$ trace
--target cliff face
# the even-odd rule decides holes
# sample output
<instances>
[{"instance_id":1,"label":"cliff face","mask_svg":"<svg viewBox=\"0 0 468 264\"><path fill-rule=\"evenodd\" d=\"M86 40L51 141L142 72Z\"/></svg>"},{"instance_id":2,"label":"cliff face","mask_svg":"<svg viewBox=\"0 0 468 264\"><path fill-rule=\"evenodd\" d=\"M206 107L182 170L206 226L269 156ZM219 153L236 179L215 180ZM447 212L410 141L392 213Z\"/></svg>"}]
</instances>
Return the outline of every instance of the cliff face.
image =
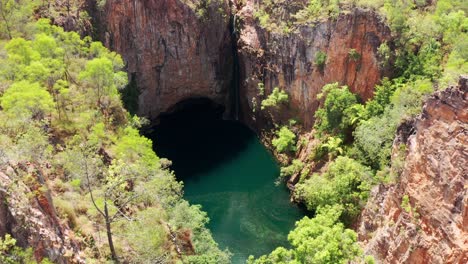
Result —
<instances>
[{"instance_id":1,"label":"cliff face","mask_svg":"<svg viewBox=\"0 0 468 264\"><path fill-rule=\"evenodd\" d=\"M373 94L374 87L380 80L385 72L379 65L377 50L381 43L390 40L390 31L376 14L372 12L357 9L349 13L340 15L336 21L329 20L309 26L301 26L296 33L287 35L268 32L259 26L257 21L254 17L255 1L249 0L238 12L242 25L238 42L241 73L241 100L244 117L253 127L258 127L258 119L265 115L259 110L260 101L266 97L259 96L258 83L264 82L266 96L277 86L287 91L290 97L290 103L287 109L281 109L281 113L276 115L278 119L295 118L300 118L307 129L313 125L313 116L320 103L316 96L326 83L337 82L343 85L348 85L352 91L358 93L363 100L369 99ZM326 64L322 67L315 64L315 59L319 53L326 54ZM358 58L351 58L349 53L353 48L358 54Z\"/></svg>"},{"instance_id":2,"label":"cliff face","mask_svg":"<svg viewBox=\"0 0 468 264\"><path fill-rule=\"evenodd\" d=\"M73 240L73 234L69 227L61 222L57 215L50 192L48 191L43 172L34 165L29 163L18 163L0 167L0 238L9 232L17 241L17 245L21 247L29 247L33 248L34 257L39 261L46 257L55 263L86 263L80 256L80 251L79 244Z\"/></svg>"},{"instance_id":3,"label":"cliff face","mask_svg":"<svg viewBox=\"0 0 468 264\"><path fill-rule=\"evenodd\" d=\"M384 74L378 63L377 47L390 38L390 31L374 13L356 10L338 17L337 21L325 21L313 26L303 26L295 33L288 35L270 33L260 27L254 16L255 0L248 0L241 4L236 1L217 0L204 5L204 1L186 0L150 0L144 1L108 0L102 14L104 32L101 37L110 48L122 54L126 62L129 75L139 88L139 113L153 119L184 99L196 97L205 97L229 107L229 90L232 86L233 68L232 37L237 36L240 74L240 102L244 116L243 120L253 127L263 127L265 122L253 121L257 118L271 119L259 111L254 112L264 97L258 95L257 84L264 81L267 96L277 86L288 91L291 99L290 105L280 116L286 118L299 117L308 128L313 122L313 114L319 105L316 96L324 84L335 82L348 85L365 100L371 97L374 87ZM327 54L326 65L322 68L313 63L319 51ZM237 33L232 35L229 26L231 12L235 14L235 20L241 25ZM356 50L359 58L353 59L348 55L351 49ZM230 4L237 7L237 11L231 11Z\"/></svg>"},{"instance_id":4,"label":"cliff face","mask_svg":"<svg viewBox=\"0 0 468 264\"><path fill-rule=\"evenodd\" d=\"M218 103L227 105L228 93L232 77L232 52L229 25L229 5L224 1L212 1L204 6L203 1L189 0L140 0L136 1L126 0L108 0L104 8L102 20L106 31L102 37L108 47L122 54L127 66L127 70L131 79L136 83L140 93L138 100L139 106L139 114L154 119L162 112L167 111L178 102L188 98L199 97L207 97Z\"/></svg>"},{"instance_id":5,"label":"cliff face","mask_svg":"<svg viewBox=\"0 0 468 264\"><path fill-rule=\"evenodd\" d=\"M386 187L380 186L373 190L372 196L363 212L359 227L359 236L367 252L375 256L379 263L468 263L468 196L467 191L468 175L467 171L468 149L468 79L461 78L459 85L437 93L426 102L422 115L414 121L413 126L402 130L399 139L407 144L406 162L398 183Z\"/></svg>"}]
</instances>

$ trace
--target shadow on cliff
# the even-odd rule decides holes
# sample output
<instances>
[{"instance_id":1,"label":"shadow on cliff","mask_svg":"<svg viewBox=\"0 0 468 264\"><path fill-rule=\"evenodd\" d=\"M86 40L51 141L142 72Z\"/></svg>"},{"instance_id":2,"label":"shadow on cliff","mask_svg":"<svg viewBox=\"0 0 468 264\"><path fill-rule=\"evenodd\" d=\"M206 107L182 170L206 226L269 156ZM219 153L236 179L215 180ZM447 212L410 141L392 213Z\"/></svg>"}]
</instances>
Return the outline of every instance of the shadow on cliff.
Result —
<instances>
[{"instance_id":1,"label":"shadow on cliff","mask_svg":"<svg viewBox=\"0 0 468 264\"><path fill-rule=\"evenodd\" d=\"M243 152L256 136L250 129L238 122L223 120L224 107L214 104L211 100L204 98L192 99L177 104L171 113L161 115L159 119L159 123L154 127L154 131L148 136L153 140L154 149L159 156L168 159L172 161L171 169L174 170L178 179L182 180L189 178L197 180L203 173L214 169L221 164L234 159Z\"/></svg>"}]
</instances>

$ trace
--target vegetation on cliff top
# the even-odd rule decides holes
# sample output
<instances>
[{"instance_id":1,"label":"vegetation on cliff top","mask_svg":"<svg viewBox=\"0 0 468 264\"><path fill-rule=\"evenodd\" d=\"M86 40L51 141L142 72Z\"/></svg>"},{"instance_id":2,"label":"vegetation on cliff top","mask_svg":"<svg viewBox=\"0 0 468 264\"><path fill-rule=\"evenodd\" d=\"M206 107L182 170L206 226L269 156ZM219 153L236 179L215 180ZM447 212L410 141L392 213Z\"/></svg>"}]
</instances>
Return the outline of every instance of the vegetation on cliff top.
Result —
<instances>
[{"instance_id":1,"label":"vegetation on cliff top","mask_svg":"<svg viewBox=\"0 0 468 264\"><path fill-rule=\"evenodd\" d=\"M11 39L0 43L0 170L4 171L18 162L26 161L47 168L48 179L42 188L50 188L60 219L75 232L73 237L82 247L83 257L90 263L102 263L109 260L138 263L158 261L180 261L184 263L229 263L229 252L219 250L205 225L208 221L207 215L197 206L190 205L182 199L182 183L176 181L174 176L152 150L152 142L139 134L138 130L143 120L131 115L123 108L119 92L127 83L127 74L121 71L124 65L121 56L106 49L101 43L92 41L89 37L81 38L76 32L66 32L43 18L34 23L31 18L32 9L14 2L8 2L16 21L24 21L13 29L9 23L14 20L3 20L2 26L10 29L1 37ZM18 255L19 249L6 239L1 253ZM15 181L27 180L19 178Z\"/></svg>"}]
</instances>

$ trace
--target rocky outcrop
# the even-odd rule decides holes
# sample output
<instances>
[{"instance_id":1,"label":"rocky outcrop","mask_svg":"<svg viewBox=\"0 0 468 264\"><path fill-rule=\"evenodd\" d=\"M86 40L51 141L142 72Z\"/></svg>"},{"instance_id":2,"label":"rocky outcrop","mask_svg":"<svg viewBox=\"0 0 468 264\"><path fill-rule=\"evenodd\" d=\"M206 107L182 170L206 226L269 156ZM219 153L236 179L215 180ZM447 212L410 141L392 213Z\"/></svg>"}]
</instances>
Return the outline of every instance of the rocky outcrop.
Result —
<instances>
[{"instance_id":1,"label":"rocky outcrop","mask_svg":"<svg viewBox=\"0 0 468 264\"><path fill-rule=\"evenodd\" d=\"M390 40L390 30L374 12L357 9L342 14L335 20L329 20L310 25L299 26L294 33L287 34L269 32L259 26L258 20L254 16L257 1L247 0L245 5L237 12L242 25L238 43L241 74L241 102L245 121L254 127L262 126L260 119L269 120L270 116L265 117L265 111L260 111L260 103L265 96L260 96L258 90L258 83L263 82L265 86L265 94L267 95L276 87L286 90L290 97L289 106L275 113L277 119L284 120L291 118L298 118L306 128L310 128L314 121L313 116L320 103L317 96L325 84L335 82L347 85L365 101L373 95L374 86L379 82L386 71L380 67L377 49L384 42ZM315 65L315 60L319 53L327 54L325 65ZM348 55L353 48L357 52L354 57Z\"/></svg>"},{"instance_id":2,"label":"rocky outcrop","mask_svg":"<svg viewBox=\"0 0 468 264\"><path fill-rule=\"evenodd\" d=\"M232 78L232 52L229 26L230 14L228 1L220 0L212 1L180 0L107 0L101 20L104 24L105 32L101 37L109 48L118 52L122 55L126 63L130 79L135 83L139 91L138 106L138 113L153 119L163 112L170 111L175 104L188 98L201 97L209 98L218 103L227 105L228 96Z\"/></svg>"},{"instance_id":3,"label":"rocky outcrop","mask_svg":"<svg viewBox=\"0 0 468 264\"><path fill-rule=\"evenodd\" d=\"M371 198L362 214L359 226L359 237L365 247L366 253L374 255L378 263L468 263L468 175L467 171L468 157L468 78L461 78L459 85L436 93L426 102L422 115L413 122L413 126L402 128L395 144L406 143L407 147L406 161L398 182L388 186L379 186L373 190Z\"/></svg>"},{"instance_id":4,"label":"rocky outcrop","mask_svg":"<svg viewBox=\"0 0 468 264\"><path fill-rule=\"evenodd\" d=\"M73 235L69 227L61 223L57 215L50 193L47 188L42 170L29 163L19 163L0 167L0 237L4 237L7 233L12 235L17 241L17 245L21 247L32 247L35 259L39 262L46 257L55 263L85 263L80 254L79 244L72 239Z\"/></svg>"},{"instance_id":5,"label":"rocky outcrop","mask_svg":"<svg viewBox=\"0 0 468 264\"><path fill-rule=\"evenodd\" d=\"M50 19L53 24L62 27L66 31L74 31L79 33L83 37L91 34L93 30L90 17L87 11L88 11L89 7L88 6L92 0L78 0L70 1L57 0L53 1L47 1L46 4L44 0L42 3L35 11L35 17L37 18L41 17Z\"/></svg>"}]
</instances>

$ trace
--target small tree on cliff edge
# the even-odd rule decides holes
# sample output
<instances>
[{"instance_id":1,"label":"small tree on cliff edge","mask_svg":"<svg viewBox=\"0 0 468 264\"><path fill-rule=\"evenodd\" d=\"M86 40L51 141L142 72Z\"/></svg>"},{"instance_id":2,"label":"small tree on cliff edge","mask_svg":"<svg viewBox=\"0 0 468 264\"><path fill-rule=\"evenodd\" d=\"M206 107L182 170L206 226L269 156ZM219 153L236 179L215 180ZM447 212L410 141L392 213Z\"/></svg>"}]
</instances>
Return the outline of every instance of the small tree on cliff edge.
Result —
<instances>
[{"instance_id":1,"label":"small tree on cliff edge","mask_svg":"<svg viewBox=\"0 0 468 264\"><path fill-rule=\"evenodd\" d=\"M80 147L80 155L79 159L82 167L86 184L85 188L89 195L92 203L99 215L103 216L110 251L112 260L116 263L120 263L114 246L112 232L112 223L122 219L130 221L135 220L126 214L124 209L132 202L140 196L129 191L128 185L134 180L130 178L123 177L118 173L124 165L120 160L113 160L108 169L107 177L103 177L103 165L100 157L96 155L92 148ZM93 193L94 186L99 186L99 180L105 179L102 185L102 193L98 200Z\"/></svg>"}]
</instances>

